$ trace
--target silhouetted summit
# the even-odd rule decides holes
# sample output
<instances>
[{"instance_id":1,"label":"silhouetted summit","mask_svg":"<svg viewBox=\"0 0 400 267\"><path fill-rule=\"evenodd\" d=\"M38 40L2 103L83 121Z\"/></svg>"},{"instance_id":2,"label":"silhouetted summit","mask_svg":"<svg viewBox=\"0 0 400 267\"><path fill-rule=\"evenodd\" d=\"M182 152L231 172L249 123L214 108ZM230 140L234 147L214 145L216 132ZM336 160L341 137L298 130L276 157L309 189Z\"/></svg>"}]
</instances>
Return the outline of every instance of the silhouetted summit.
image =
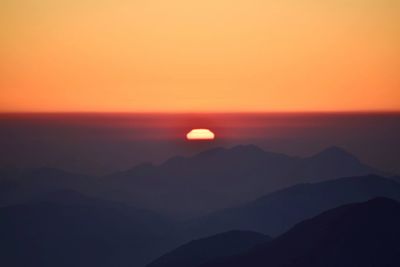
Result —
<instances>
[{"instance_id":1,"label":"silhouetted summit","mask_svg":"<svg viewBox=\"0 0 400 267\"><path fill-rule=\"evenodd\" d=\"M291 267L310 267L333 266L349 267L360 266L366 267L379 266L395 267L400 265L400 202L385 198L377 198L366 202L346 205L336 208L323 213L311 219L301 222L286 233L270 242L258 246L248 252L221 260L217 260L212 263L202 265L202 267L251 267L276 267L280 266Z\"/></svg>"},{"instance_id":2,"label":"silhouetted summit","mask_svg":"<svg viewBox=\"0 0 400 267\"><path fill-rule=\"evenodd\" d=\"M328 147L316 154L311 157L314 158L328 158L335 159L333 158L342 159L346 158L348 159L352 159L358 161L359 161L356 157L348 152L342 148L337 146L332 146Z\"/></svg>"}]
</instances>

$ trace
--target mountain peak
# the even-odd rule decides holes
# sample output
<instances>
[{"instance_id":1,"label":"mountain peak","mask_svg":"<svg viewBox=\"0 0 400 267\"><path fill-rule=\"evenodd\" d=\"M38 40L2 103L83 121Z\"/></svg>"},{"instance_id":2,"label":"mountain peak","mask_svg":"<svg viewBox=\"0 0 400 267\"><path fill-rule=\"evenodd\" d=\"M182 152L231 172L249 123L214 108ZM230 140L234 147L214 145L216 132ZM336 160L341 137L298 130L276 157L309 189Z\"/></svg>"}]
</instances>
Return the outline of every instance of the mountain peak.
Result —
<instances>
[{"instance_id":1,"label":"mountain peak","mask_svg":"<svg viewBox=\"0 0 400 267\"><path fill-rule=\"evenodd\" d=\"M223 147L214 147L216 148L207 149L209 150L202 151L195 155L193 158L198 158L214 156L227 151L227 149Z\"/></svg>"},{"instance_id":2,"label":"mountain peak","mask_svg":"<svg viewBox=\"0 0 400 267\"><path fill-rule=\"evenodd\" d=\"M265 153L265 151L259 147L253 144L247 144L245 145L238 145L231 148L230 150L233 151L253 152L258 153Z\"/></svg>"},{"instance_id":3,"label":"mountain peak","mask_svg":"<svg viewBox=\"0 0 400 267\"><path fill-rule=\"evenodd\" d=\"M358 161L358 159L353 155L344 149L338 146L331 146L324 149L318 153L310 157L313 158L346 158L356 160Z\"/></svg>"},{"instance_id":4,"label":"mountain peak","mask_svg":"<svg viewBox=\"0 0 400 267\"><path fill-rule=\"evenodd\" d=\"M197 157L207 157L212 156L219 155L222 153L264 153L266 152L259 147L253 144L249 144L245 145L237 145L230 148L218 147L212 148L201 152L194 156Z\"/></svg>"},{"instance_id":5,"label":"mountain peak","mask_svg":"<svg viewBox=\"0 0 400 267\"><path fill-rule=\"evenodd\" d=\"M351 154L343 148L338 146L334 146L336 145L327 147L318 153L319 154Z\"/></svg>"}]
</instances>

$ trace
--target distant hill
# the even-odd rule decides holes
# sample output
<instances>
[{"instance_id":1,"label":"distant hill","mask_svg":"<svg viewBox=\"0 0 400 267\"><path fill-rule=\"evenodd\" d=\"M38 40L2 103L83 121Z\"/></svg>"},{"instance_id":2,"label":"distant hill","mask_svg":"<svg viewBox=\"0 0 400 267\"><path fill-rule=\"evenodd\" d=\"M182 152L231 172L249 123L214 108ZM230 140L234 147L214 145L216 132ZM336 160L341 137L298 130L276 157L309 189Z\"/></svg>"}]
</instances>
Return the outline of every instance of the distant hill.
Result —
<instances>
[{"instance_id":1,"label":"distant hill","mask_svg":"<svg viewBox=\"0 0 400 267\"><path fill-rule=\"evenodd\" d=\"M72 190L55 190L59 185L55 182L58 176L49 179L55 179L54 186L36 188L46 188L45 192L26 199L19 204L0 208L0 251L5 255L1 260L9 266L62 266L105 266L142 266L182 244L191 240L235 229L246 231L255 231L276 236L299 222L312 217L326 210L347 203L367 200L380 195L400 200L400 183L393 180L373 175L359 177L350 177L316 183L301 184L283 189L234 208L224 210L182 223L172 222L157 214L114 201L84 195ZM22 178L0 181L0 192L12 192L20 189ZM228 247L226 253L233 252L244 247ZM182 250L176 250L172 255L173 260ZM206 255L214 258L219 256L212 253ZM30 178L34 184L35 176L23 176ZM194 255L198 244L202 247L203 241L195 245ZM47 181L41 178L37 181ZM158 196L153 191L154 197ZM190 259L196 259L195 255Z\"/></svg>"},{"instance_id":2,"label":"distant hill","mask_svg":"<svg viewBox=\"0 0 400 267\"><path fill-rule=\"evenodd\" d=\"M229 148L217 148L205 151L192 157L174 157L160 165L142 164L130 170L109 175L103 181L108 187L103 193L104 197L136 203L141 206L173 214L190 215L197 215L211 211L238 205L263 195L291 185L306 182L317 182L342 177L364 175L381 172L360 162L357 158L340 148L336 147L331 147L313 156L304 158L289 156L282 154L265 151L254 145L242 145Z\"/></svg>"},{"instance_id":3,"label":"distant hill","mask_svg":"<svg viewBox=\"0 0 400 267\"><path fill-rule=\"evenodd\" d=\"M342 206L323 213L311 219L299 223L288 232L269 242L260 245L245 253L201 265L201 267L279 267L312 267L331 266L352 267L356 266L371 267L376 266L395 267L400 266L400 202L385 198L377 198L366 202Z\"/></svg>"},{"instance_id":4,"label":"distant hill","mask_svg":"<svg viewBox=\"0 0 400 267\"><path fill-rule=\"evenodd\" d=\"M265 235L259 233L246 231L229 231L212 236L192 241L179 247L168 253L160 257L146 267L195 267L199 265L210 261L244 252L254 247L255 245L269 241L271 238Z\"/></svg>"},{"instance_id":5,"label":"distant hill","mask_svg":"<svg viewBox=\"0 0 400 267\"><path fill-rule=\"evenodd\" d=\"M115 173L102 177L93 177L69 172L52 168L18 169L9 167L0 169L0 190L3 194L0 199L0 206L22 203L26 200L44 193L67 189L81 192L90 195L96 195L102 198L128 203L141 207L175 216L188 217L203 215L209 212L229 207L236 206L271 192L296 184L306 182L317 182L341 177L363 175L374 173L382 173L362 163L355 157L341 148L335 147L328 148L313 156L304 158L288 156L284 154L265 151L254 145L240 145L230 148L214 148L197 154L191 157L184 157L176 156L159 165L147 163L139 165L129 170Z\"/></svg>"},{"instance_id":6,"label":"distant hill","mask_svg":"<svg viewBox=\"0 0 400 267\"><path fill-rule=\"evenodd\" d=\"M6 168L2 168L0 171L0 191L2 194L0 197L0 206L4 206L23 203L34 197L44 194L61 190L67 190L95 192L98 190L97 181L94 177L73 173L62 170L51 168L36 168L28 169Z\"/></svg>"},{"instance_id":7,"label":"distant hill","mask_svg":"<svg viewBox=\"0 0 400 267\"><path fill-rule=\"evenodd\" d=\"M109 267L120 266L142 266L170 248L178 245L181 241L175 227L167 220L154 213L138 209L122 204L84 196L76 192L64 190L52 193L27 202L25 204L0 208L0 241L1 265L12 267L39 266L44 267L63 266L67 267L74 266L105 266Z\"/></svg>"},{"instance_id":8,"label":"distant hill","mask_svg":"<svg viewBox=\"0 0 400 267\"><path fill-rule=\"evenodd\" d=\"M297 223L305 219L309 218L329 209L353 202L365 201L372 198L381 196L400 200L400 184L392 180L374 175L341 178L324 182L314 183L300 184L280 190L243 205L237 207L216 212L202 218L195 219L189 222L186 226L193 232L197 232L197 236L204 236L233 229L250 230L264 233L275 236L284 232Z\"/></svg>"}]
</instances>

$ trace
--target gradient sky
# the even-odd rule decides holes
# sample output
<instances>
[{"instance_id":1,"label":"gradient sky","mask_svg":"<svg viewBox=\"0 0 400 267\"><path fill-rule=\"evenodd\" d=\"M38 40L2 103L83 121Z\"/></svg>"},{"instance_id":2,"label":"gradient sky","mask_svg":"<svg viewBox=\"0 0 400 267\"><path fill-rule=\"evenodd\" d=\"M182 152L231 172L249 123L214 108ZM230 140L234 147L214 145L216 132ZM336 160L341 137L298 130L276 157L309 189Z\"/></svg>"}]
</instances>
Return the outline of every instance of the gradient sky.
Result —
<instances>
[{"instance_id":1,"label":"gradient sky","mask_svg":"<svg viewBox=\"0 0 400 267\"><path fill-rule=\"evenodd\" d=\"M116 111L149 112L180 111L203 112L227 111L303 111L400 110L400 0L284 0L280 1L260 0L205 0L199 1L177 0L149 0L143 1L109 0L1 0L0 5L0 112L38 111Z\"/></svg>"}]
</instances>

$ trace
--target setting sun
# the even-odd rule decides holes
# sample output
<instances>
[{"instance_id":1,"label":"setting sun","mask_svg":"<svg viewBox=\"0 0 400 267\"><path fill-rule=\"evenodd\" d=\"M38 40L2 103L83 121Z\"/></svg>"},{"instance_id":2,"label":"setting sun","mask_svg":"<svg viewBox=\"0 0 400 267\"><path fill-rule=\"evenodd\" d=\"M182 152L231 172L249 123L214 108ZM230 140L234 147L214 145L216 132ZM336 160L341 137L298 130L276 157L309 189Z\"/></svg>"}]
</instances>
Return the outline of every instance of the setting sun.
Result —
<instances>
[{"instance_id":1,"label":"setting sun","mask_svg":"<svg viewBox=\"0 0 400 267\"><path fill-rule=\"evenodd\" d=\"M211 131L208 129L194 129L187 133L186 138L189 140L211 140L215 139L215 134Z\"/></svg>"}]
</instances>

